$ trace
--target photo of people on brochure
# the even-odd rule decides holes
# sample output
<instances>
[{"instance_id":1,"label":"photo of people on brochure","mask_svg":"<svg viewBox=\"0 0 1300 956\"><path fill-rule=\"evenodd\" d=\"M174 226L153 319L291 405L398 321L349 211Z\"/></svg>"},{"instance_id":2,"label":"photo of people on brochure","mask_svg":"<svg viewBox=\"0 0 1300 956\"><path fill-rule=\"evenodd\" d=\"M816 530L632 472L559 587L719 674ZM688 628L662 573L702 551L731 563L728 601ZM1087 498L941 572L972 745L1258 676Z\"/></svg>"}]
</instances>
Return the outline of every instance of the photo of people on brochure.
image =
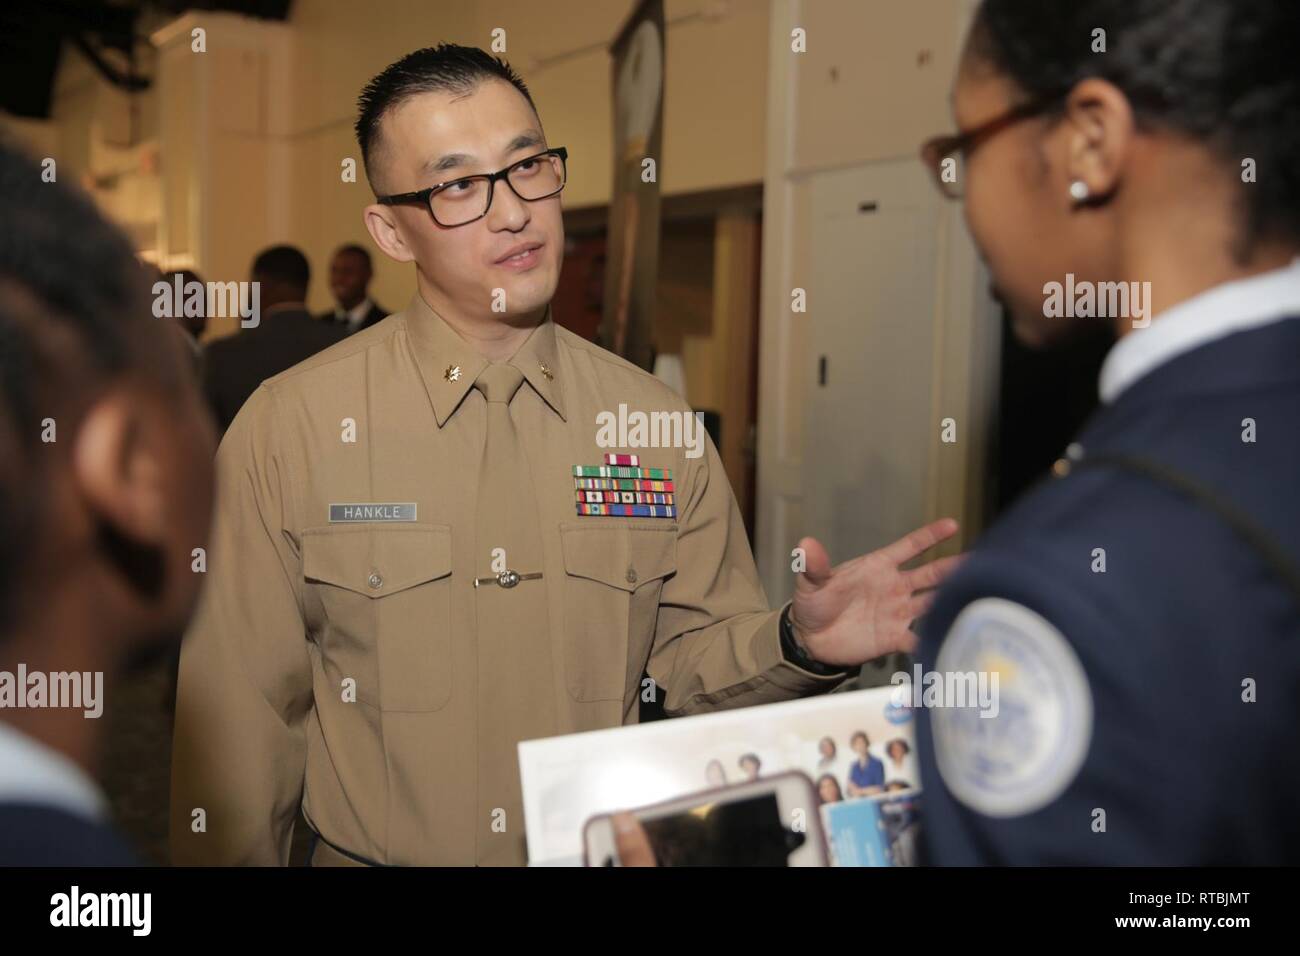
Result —
<instances>
[{"instance_id":1,"label":"photo of people on brochure","mask_svg":"<svg viewBox=\"0 0 1300 956\"><path fill-rule=\"evenodd\" d=\"M591 816L633 808L794 771L805 773L815 786L831 858L835 865L910 865L915 859L920 783L916 763L912 711L892 686L523 743L519 746L530 859L533 864L577 864L582 858L582 827Z\"/></svg>"}]
</instances>

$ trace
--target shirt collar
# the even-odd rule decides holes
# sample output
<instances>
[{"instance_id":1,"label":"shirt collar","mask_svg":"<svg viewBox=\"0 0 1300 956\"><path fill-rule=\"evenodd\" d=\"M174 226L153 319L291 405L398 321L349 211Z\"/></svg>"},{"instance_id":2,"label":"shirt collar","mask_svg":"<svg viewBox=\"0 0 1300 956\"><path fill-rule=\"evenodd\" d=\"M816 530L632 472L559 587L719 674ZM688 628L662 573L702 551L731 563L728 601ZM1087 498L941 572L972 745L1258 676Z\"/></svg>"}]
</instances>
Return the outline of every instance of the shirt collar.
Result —
<instances>
[{"instance_id":1,"label":"shirt collar","mask_svg":"<svg viewBox=\"0 0 1300 956\"><path fill-rule=\"evenodd\" d=\"M460 405L482 370L489 362L429 307L417 292L406 311L405 321L420 371L433 406L438 425L442 427ZM564 421L564 394L557 360L558 354L554 323L549 304L545 317L507 363L519 369L528 383Z\"/></svg>"},{"instance_id":2,"label":"shirt collar","mask_svg":"<svg viewBox=\"0 0 1300 956\"><path fill-rule=\"evenodd\" d=\"M1138 380L1159 366L1202 345L1237 332L1255 328L1286 318L1300 316L1300 257L1288 266L1216 286L1164 311L1147 326L1123 337L1109 351L1101 369L1099 387L1100 399L1108 405Z\"/></svg>"},{"instance_id":3,"label":"shirt collar","mask_svg":"<svg viewBox=\"0 0 1300 956\"><path fill-rule=\"evenodd\" d=\"M0 801L54 806L82 817L100 821L107 817L107 802L101 790L91 777L69 758L0 720Z\"/></svg>"},{"instance_id":4,"label":"shirt collar","mask_svg":"<svg viewBox=\"0 0 1300 956\"><path fill-rule=\"evenodd\" d=\"M335 321L345 321L350 325L355 325L363 321L372 306L372 302L368 297L364 297L358 305L349 310L345 310L340 306L336 304L334 312Z\"/></svg>"}]
</instances>

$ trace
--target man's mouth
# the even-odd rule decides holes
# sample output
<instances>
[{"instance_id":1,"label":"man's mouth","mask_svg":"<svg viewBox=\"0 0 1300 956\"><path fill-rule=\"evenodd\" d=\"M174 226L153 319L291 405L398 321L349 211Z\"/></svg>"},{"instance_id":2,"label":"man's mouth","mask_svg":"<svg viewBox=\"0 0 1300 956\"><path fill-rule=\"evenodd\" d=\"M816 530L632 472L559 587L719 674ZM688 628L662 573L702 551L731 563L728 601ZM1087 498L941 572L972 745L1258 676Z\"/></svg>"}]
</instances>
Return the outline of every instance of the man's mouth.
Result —
<instances>
[{"instance_id":1,"label":"man's mouth","mask_svg":"<svg viewBox=\"0 0 1300 956\"><path fill-rule=\"evenodd\" d=\"M512 268L525 268L536 264L539 258L539 251L542 246L540 242L526 242L517 245L508 250L505 254L496 260L495 264Z\"/></svg>"}]
</instances>

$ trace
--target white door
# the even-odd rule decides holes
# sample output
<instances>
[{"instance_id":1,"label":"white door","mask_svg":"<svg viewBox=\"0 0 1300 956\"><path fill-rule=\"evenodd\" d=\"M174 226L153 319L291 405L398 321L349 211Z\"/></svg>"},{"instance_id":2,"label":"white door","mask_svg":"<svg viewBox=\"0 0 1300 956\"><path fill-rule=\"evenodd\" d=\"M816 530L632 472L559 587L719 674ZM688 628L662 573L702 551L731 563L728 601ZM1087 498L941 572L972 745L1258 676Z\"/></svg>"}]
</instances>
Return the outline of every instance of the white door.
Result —
<instances>
[{"instance_id":1,"label":"white door","mask_svg":"<svg viewBox=\"0 0 1300 956\"><path fill-rule=\"evenodd\" d=\"M938 437L936 376L941 365L936 348L937 295L943 280L940 258L941 218L950 215L920 163L913 158L811 174L811 250L806 315L794 317L809 322L802 457L802 532L820 539L836 563L884 545L929 519L932 450Z\"/></svg>"}]
</instances>

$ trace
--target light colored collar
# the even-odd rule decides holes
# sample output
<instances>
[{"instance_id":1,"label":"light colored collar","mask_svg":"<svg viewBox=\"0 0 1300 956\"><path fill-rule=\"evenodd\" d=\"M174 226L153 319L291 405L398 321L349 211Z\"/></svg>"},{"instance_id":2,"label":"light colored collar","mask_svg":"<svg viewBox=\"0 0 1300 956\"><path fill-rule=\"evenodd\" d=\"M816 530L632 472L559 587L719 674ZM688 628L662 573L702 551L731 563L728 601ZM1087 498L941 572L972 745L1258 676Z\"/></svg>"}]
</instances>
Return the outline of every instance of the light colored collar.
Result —
<instances>
[{"instance_id":1,"label":"light colored collar","mask_svg":"<svg viewBox=\"0 0 1300 956\"><path fill-rule=\"evenodd\" d=\"M1288 266L1213 287L1157 315L1149 326L1130 333L1118 341L1107 354L1100 373L1099 392L1102 402L1109 404L1138 380L1169 361L1202 345L1238 332L1256 328L1287 318L1300 316L1300 257Z\"/></svg>"},{"instance_id":2,"label":"light colored collar","mask_svg":"<svg viewBox=\"0 0 1300 956\"><path fill-rule=\"evenodd\" d=\"M92 778L66 756L14 728L6 722L0 720L0 802L36 804L55 807L92 820L104 820L107 816L107 802L102 791Z\"/></svg>"},{"instance_id":3,"label":"light colored collar","mask_svg":"<svg viewBox=\"0 0 1300 956\"><path fill-rule=\"evenodd\" d=\"M417 362L433 405L438 426L442 427L459 406L481 371L490 363L434 312L417 291L404 314L404 319ZM520 370L525 379L549 406L565 421L564 390L560 375L555 327L549 303L545 317L507 362Z\"/></svg>"},{"instance_id":4,"label":"light colored collar","mask_svg":"<svg viewBox=\"0 0 1300 956\"><path fill-rule=\"evenodd\" d=\"M335 320L340 321L346 321L351 328L360 324L368 314L373 305L372 301L367 296L356 306L350 310L344 311L340 306L336 305L335 310Z\"/></svg>"}]
</instances>

